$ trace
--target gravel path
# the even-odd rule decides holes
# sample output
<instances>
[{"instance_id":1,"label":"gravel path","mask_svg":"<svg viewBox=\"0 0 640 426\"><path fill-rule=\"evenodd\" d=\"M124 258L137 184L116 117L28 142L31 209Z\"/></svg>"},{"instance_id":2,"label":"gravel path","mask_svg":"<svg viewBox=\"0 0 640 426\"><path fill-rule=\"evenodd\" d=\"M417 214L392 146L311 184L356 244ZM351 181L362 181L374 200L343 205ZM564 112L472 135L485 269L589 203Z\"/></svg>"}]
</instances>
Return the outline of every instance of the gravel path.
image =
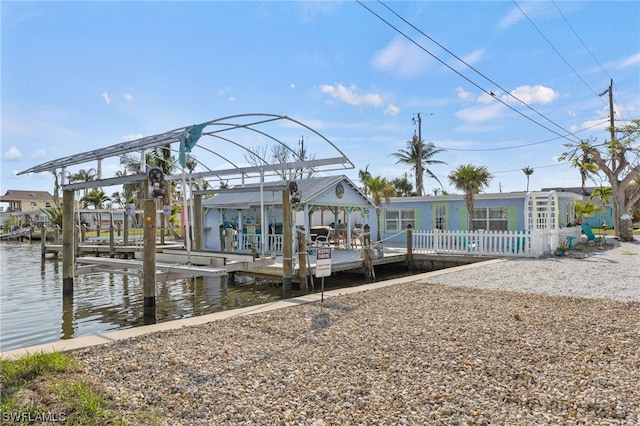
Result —
<instances>
[{"instance_id":1,"label":"gravel path","mask_svg":"<svg viewBox=\"0 0 640 426\"><path fill-rule=\"evenodd\" d=\"M153 334L74 352L83 365L85 379L100 383L133 424L142 424L151 412L168 425L402 425L497 424L520 425L542 424L635 425L640 424L640 244L626 243L609 251L592 253L585 259L552 258L537 260L511 260L406 283L326 299L323 308L317 303ZM318 327L327 316L331 324Z\"/></svg>"}]
</instances>

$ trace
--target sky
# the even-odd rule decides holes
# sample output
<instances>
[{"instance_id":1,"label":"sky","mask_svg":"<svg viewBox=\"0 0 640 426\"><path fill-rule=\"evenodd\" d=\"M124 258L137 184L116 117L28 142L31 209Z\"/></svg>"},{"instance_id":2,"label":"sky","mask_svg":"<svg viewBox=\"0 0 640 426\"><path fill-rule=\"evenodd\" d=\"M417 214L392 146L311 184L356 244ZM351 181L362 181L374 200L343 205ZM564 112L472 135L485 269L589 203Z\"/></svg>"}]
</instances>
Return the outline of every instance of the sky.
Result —
<instances>
[{"instance_id":1,"label":"sky","mask_svg":"<svg viewBox=\"0 0 640 426\"><path fill-rule=\"evenodd\" d=\"M53 174L15 175L19 172L51 160L235 114L264 113L290 116L322 134L353 162L356 168L342 172L358 184L358 171L365 168L374 176L415 178L392 154L404 148L420 129L423 141L444 150L433 158L447 163L429 166L447 192L457 193L446 176L461 164L485 166L493 176L486 193L525 191L528 182L521 168L533 167L529 189L581 186L579 171L559 159L567 144L591 137L608 141L609 99L605 92L612 81L616 125L640 117L640 7L638 1L526 1L315 2L220 2L208 1L186 2L63 2L1 1L1 162L0 195L9 190L53 190ZM310 155L317 159L335 155L315 134L281 125L269 130L292 147L304 139ZM244 165L240 148L209 141L207 146L235 158L235 164ZM102 164L103 177L113 176L120 167L116 160ZM238 141L247 146L258 147L265 139L255 134ZM211 169L230 168L218 158L200 158ZM441 184L425 176L425 192L430 193ZM68 169L96 168L95 162Z\"/></svg>"}]
</instances>

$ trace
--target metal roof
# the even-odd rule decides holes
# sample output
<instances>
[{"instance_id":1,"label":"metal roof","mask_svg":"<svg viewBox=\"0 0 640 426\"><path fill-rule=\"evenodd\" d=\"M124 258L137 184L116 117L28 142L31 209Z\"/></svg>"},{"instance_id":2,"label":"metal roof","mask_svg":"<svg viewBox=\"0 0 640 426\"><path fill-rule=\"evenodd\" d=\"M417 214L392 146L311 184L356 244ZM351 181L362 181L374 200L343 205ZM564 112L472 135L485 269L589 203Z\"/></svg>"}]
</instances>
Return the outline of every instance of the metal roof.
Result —
<instances>
[{"instance_id":1,"label":"metal roof","mask_svg":"<svg viewBox=\"0 0 640 426\"><path fill-rule=\"evenodd\" d=\"M220 170L213 170L211 165L214 161L210 159L209 164L198 161L206 171L186 175L199 178L214 177L228 179L235 175L244 178L265 175L275 176L286 167L298 168L303 167L318 172L352 169L356 167L338 147L318 132L303 123L288 116L262 113L252 113L222 117L196 125L182 127L159 134L121 143L52 160L19 172L18 175L44 172L125 155L131 153L139 153L155 148L169 145L172 152L185 153L184 136L189 134L190 130L196 127L202 128L202 135L193 148L198 151L198 157L205 155L215 159L216 164L222 161L231 167ZM307 160L296 157L296 153L283 139L282 134L295 132L299 134L301 130L311 135L314 141L320 142L324 151L333 151L336 155L320 159ZM270 164L247 146L246 140L257 140L264 145L277 146L293 155L295 161L284 164ZM247 154L252 154L256 163L261 163L251 167L241 167L240 164L247 164ZM121 184L123 179L110 181L101 177L102 184ZM166 176L168 180L177 179L182 175ZM85 185L99 186L98 180ZM240 158L231 158L231 155L240 155ZM275 131L280 133L278 137L274 136Z\"/></svg>"},{"instance_id":2,"label":"metal roof","mask_svg":"<svg viewBox=\"0 0 640 426\"><path fill-rule=\"evenodd\" d=\"M353 206L369 207L373 206L368 198L344 175L339 176L321 177L317 177L295 180L300 194L301 204L311 204L322 194L326 191L334 188L337 183L342 182L348 184L361 196L362 202ZM203 207L218 207L242 209L246 209L260 204L260 184L251 184L242 186L237 192L232 187L229 191L222 192L216 191L215 197L203 200ZM282 205L282 185L287 182L279 182L271 182L263 184L263 201L265 205ZM198 193L205 193L208 191L199 191Z\"/></svg>"}]
</instances>

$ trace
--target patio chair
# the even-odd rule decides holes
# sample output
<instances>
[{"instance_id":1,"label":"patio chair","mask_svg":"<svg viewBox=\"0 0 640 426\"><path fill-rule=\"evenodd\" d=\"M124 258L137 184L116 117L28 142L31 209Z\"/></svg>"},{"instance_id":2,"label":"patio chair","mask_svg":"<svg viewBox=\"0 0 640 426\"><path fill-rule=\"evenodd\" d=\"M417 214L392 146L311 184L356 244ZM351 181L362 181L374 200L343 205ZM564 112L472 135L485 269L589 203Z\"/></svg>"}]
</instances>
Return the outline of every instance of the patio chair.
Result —
<instances>
[{"instance_id":1,"label":"patio chair","mask_svg":"<svg viewBox=\"0 0 640 426\"><path fill-rule=\"evenodd\" d=\"M595 243L596 244L600 244L604 242L604 238L601 236L596 236L593 231L590 225L586 224L582 224L582 232L586 235L587 239L587 244L591 242Z\"/></svg>"}]
</instances>

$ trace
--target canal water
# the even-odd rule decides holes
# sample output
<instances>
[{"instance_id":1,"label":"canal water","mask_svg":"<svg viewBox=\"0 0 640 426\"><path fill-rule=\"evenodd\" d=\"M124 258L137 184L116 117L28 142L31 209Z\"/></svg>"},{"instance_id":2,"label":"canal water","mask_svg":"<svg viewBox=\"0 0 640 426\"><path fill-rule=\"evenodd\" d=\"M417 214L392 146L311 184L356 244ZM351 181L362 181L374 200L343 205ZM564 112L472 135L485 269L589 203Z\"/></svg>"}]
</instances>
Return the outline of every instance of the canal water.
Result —
<instances>
[{"instance_id":1,"label":"canal water","mask_svg":"<svg viewBox=\"0 0 640 426\"><path fill-rule=\"evenodd\" d=\"M105 273L97 273L78 276L74 280L74 294L69 297L62 297L62 260L47 256L43 261L39 243L1 242L0 247L0 351L4 351L83 336L139 326L144 324L142 283L139 277ZM245 277L238 277L232 282L227 276L176 280L156 283L156 322L163 322L270 302L282 298L282 286ZM330 277L325 284L326 289L359 285L365 282L362 274L340 274L340 277ZM388 269L375 272L379 280L408 275L406 270ZM321 287L316 281L316 292Z\"/></svg>"},{"instance_id":2,"label":"canal water","mask_svg":"<svg viewBox=\"0 0 640 426\"><path fill-rule=\"evenodd\" d=\"M0 247L0 350L4 351L71 338L144 325L142 284L138 277L104 273L87 274L74 278L74 296L62 298L62 260L48 256L42 261L39 243L1 242ZM274 301L282 297L282 288L239 277L237 282L228 282L227 277L204 277L200 278L158 282L156 291L157 303L156 316L157 322L161 322Z\"/></svg>"}]
</instances>

